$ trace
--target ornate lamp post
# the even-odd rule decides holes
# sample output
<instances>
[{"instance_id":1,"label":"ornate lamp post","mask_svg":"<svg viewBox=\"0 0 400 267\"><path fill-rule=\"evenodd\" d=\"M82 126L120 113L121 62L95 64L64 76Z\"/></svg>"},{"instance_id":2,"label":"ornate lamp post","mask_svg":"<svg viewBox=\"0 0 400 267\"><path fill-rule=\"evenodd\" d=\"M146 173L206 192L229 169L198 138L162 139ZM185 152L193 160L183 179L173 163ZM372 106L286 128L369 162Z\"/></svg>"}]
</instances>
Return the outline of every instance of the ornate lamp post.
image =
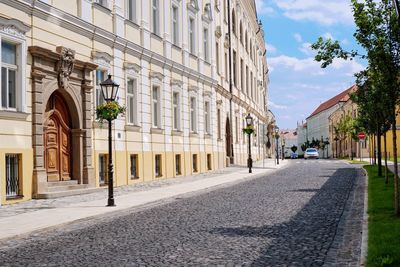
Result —
<instances>
[{"instance_id":1,"label":"ornate lamp post","mask_svg":"<svg viewBox=\"0 0 400 267\"><path fill-rule=\"evenodd\" d=\"M276 157L277 165L279 165L279 145L278 141L279 137L279 128L277 125L275 128L276 147Z\"/></svg>"},{"instance_id":2,"label":"ornate lamp post","mask_svg":"<svg viewBox=\"0 0 400 267\"><path fill-rule=\"evenodd\" d=\"M252 165L251 148L251 135L254 131L253 126L253 119L249 113L246 117L245 119L246 121L246 126L248 126L244 130L248 135L248 163L249 173L252 173Z\"/></svg>"},{"instance_id":3,"label":"ornate lamp post","mask_svg":"<svg viewBox=\"0 0 400 267\"><path fill-rule=\"evenodd\" d=\"M113 193L113 175L112 152L112 120L114 119L109 118L108 121L109 126L108 133L108 154L109 158L108 175L108 201L107 206L115 206L114 198ZM108 79L100 83L102 94L104 98L104 99L107 103L114 102L116 98L118 92L119 86L120 85L116 83L111 79L111 75L108 75Z\"/></svg>"}]
</instances>

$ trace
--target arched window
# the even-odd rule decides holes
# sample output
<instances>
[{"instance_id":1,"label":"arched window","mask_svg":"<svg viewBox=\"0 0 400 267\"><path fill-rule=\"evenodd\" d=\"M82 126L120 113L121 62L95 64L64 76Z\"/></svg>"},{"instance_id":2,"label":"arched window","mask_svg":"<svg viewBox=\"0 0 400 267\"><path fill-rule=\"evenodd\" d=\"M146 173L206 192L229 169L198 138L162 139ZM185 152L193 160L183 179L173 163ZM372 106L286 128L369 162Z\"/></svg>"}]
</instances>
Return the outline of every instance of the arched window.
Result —
<instances>
[{"instance_id":1,"label":"arched window","mask_svg":"<svg viewBox=\"0 0 400 267\"><path fill-rule=\"evenodd\" d=\"M243 30L242 21L240 21L239 31L239 35L240 41L243 45Z\"/></svg>"},{"instance_id":2,"label":"arched window","mask_svg":"<svg viewBox=\"0 0 400 267\"><path fill-rule=\"evenodd\" d=\"M232 20L232 30L235 35L236 35L236 22L235 11L233 8L232 13L232 18L231 16Z\"/></svg>"}]
</instances>

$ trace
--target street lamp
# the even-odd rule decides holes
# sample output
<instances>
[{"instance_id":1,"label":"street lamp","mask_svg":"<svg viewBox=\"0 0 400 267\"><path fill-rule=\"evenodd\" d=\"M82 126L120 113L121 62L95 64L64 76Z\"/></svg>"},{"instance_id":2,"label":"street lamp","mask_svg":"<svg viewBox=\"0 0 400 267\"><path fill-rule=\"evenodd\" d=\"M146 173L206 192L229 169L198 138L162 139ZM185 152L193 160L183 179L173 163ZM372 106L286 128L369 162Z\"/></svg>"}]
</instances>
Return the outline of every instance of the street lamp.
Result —
<instances>
[{"instance_id":1,"label":"street lamp","mask_svg":"<svg viewBox=\"0 0 400 267\"><path fill-rule=\"evenodd\" d=\"M108 131L108 149L109 163L108 170L109 168L108 175L108 201L107 206L115 206L114 198L113 193L113 175L112 152L112 119L108 119L109 128ZM100 83L102 94L105 101L109 103L115 101L118 92L119 86L120 85L116 83L111 79L111 75L109 73L108 77L109 78L101 83Z\"/></svg>"},{"instance_id":2,"label":"street lamp","mask_svg":"<svg viewBox=\"0 0 400 267\"><path fill-rule=\"evenodd\" d=\"M279 145L278 141L279 137L279 128L277 125L275 128L276 147L276 157L277 165L279 165L279 150L278 152Z\"/></svg>"},{"instance_id":3,"label":"street lamp","mask_svg":"<svg viewBox=\"0 0 400 267\"><path fill-rule=\"evenodd\" d=\"M337 159L338 157L338 150L337 147L338 149L338 144L337 144L339 139L336 135L334 139L335 143L336 157Z\"/></svg>"},{"instance_id":4,"label":"street lamp","mask_svg":"<svg viewBox=\"0 0 400 267\"><path fill-rule=\"evenodd\" d=\"M325 143L327 147L327 158L329 158L329 146L330 142L329 141L329 137L326 137L326 139Z\"/></svg>"},{"instance_id":5,"label":"street lamp","mask_svg":"<svg viewBox=\"0 0 400 267\"><path fill-rule=\"evenodd\" d=\"M253 127L253 119L249 113L246 117L245 119L246 121L246 127L245 131L248 135L248 163L249 173L252 173L252 166L251 149L251 137L250 137L253 132L254 132Z\"/></svg>"}]
</instances>

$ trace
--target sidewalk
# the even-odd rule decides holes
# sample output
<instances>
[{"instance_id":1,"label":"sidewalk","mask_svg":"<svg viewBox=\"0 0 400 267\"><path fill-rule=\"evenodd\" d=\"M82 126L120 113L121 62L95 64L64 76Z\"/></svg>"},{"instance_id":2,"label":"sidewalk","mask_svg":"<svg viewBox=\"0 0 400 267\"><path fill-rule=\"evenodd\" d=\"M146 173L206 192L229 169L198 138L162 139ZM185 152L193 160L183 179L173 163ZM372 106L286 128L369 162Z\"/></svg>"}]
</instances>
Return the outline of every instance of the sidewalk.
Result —
<instances>
[{"instance_id":1,"label":"sidewalk","mask_svg":"<svg viewBox=\"0 0 400 267\"><path fill-rule=\"evenodd\" d=\"M169 199L181 195L223 186L236 183L256 177L263 174L267 174L272 172L279 168L285 167L290 160L286 160L275 166L275 161L271 159L267 159L264 163L265 168L262 168L263 164L262 161L254 164L253 173L248 174L248 168L235 166L209 173L183 177L167 179L134 185L115 188L114 198L115 198L116 207L106 207L107 199L107 189L91 194L46 200L33 200L18 204L0 207L0 240L30 233L34 231L41 230L63 224L103 214L136 207Z\"/></svg>"}]
</instances>

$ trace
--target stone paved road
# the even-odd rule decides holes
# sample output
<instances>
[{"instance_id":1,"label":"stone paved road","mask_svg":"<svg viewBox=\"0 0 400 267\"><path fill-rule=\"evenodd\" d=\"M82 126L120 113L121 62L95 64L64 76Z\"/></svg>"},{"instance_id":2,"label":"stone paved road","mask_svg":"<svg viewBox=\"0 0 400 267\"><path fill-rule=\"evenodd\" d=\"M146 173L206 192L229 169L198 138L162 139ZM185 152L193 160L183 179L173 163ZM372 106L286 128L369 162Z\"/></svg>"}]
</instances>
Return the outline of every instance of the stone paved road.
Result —
<instances>
[{"instance_id":1,"label":"stone paved road","mask_svg":"<svg viewBox=\"0 0 400 267\"><path fill-rule=\"evenodd\" d=\"M124 212L60 227L54 230L38 233L22 239L13 240L0 244L0 266L321 266L325 263L331 266L357 266L360 252L360 240L361 218L363 203L357 199L362 199L364 178L360 169L337 161L299 161L293 162L286 168L272 174L232 186L191 196L184 196L157 206L130 210ZM342 227L347 224L353 227Z\"/></svg>"}]
</instances>

